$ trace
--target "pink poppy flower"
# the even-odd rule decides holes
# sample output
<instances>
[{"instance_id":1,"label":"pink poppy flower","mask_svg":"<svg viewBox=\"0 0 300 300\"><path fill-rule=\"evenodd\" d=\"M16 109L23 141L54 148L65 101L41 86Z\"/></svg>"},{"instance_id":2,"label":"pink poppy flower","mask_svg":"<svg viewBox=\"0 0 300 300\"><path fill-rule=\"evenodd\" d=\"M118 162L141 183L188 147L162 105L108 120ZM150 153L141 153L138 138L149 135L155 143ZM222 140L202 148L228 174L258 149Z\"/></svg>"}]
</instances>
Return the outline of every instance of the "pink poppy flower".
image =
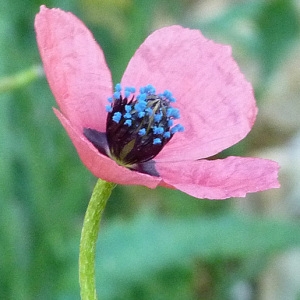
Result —
<instances>
[{"instance_id":1,"label":"pink poppy flower","mask_svg":"<svg viewBox=\"0 0 300 300\"><path fill-rule=\"evenodd\" d=\"M221 199L232 197L242 197L249 193L279 187L277 179L278 167L277 162L256 158L231 157L213 160L207 159L243 139L252 128L257 112L252 87L245 79L231 55L231 48L206 39L199 31L175 26L166 27L155 31L142 43L130 61L119 84L113 88L112 78L102 50L95 41L91 33L81 21L71 13L56 9L50 9L42 6L36 17L35 24L38 45L49 84L59 107L54 111L69 135L83 163L94 175L107 181L130 185L143 185L153 189L158 185L180 190L197 198Z\"/></svg>"}]
</instances>

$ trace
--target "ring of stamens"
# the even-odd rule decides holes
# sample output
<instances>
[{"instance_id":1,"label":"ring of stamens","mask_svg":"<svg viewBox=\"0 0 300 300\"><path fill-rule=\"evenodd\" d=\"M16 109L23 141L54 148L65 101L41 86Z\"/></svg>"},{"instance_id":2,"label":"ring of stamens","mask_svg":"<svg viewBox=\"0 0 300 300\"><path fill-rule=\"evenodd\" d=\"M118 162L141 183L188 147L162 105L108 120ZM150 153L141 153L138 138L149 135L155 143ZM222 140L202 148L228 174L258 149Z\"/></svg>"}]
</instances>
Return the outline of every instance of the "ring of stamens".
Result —
<instances>
[{"instance_id":1,"label":"ring of stamens","mask_svg":"<svg viewBox=\"0 0 300 300\"><path fill-rule=\"evenodd\" d=\"M151 84L140 88L139 94L135 97L135 88L131 87L126 87L123 94L121 85L117 83L113 96L108 99L109 104L105 107L108 113L107 118L107 126L106 131L108 143L110 151L110 156L120 164L128 166L150 160L157 155L176 132L181 132L185 129L180 124L174 125L174 121L180 118L179 110L171 106L176 101L171 92L166 90L161 94L156 94L156 90Z\"/></svg>"}]
</instances>

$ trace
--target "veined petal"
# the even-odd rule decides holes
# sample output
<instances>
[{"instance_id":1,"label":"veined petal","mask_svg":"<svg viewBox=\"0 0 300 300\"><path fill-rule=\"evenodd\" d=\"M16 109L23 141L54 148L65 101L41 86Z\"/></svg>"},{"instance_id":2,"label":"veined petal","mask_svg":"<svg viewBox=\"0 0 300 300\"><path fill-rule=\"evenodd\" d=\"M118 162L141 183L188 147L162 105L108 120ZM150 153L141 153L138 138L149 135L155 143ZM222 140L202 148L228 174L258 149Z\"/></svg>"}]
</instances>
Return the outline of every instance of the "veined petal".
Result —
<instances>
[{"instance_id":1,"label":"veined petal","mask_svg":"<svg viewBox=\"0 0 300 300\"><path fill-rule=\"evenodd\" d=\"M231 47L218 44L203 37L200 31L183 28L179 26L170 26L158 30L151 34L138 49L130 61L122 79L122 85L139 87L151 84L155 86L158 92L162 92L167 89L171 91L177 100L175 107L179 108L181 117L179 121L185 128L185 132L175 135L162 151L158 155L155 160L160 161L194 160L211 156L236 143L246 136L255 121L257 110L251 85L245 79L231 55Z\"/></svg>"},{"instance_id":2,"label":"veined petal","mask_svg":"<svg viewBox=\"0 0 300 300\"><path fill-rule=\"evenodd\" d=\"M279 167L277 163L269 160L254 158L230 157L225 159L211 160L201 160L189 162L185 161L172 163L156 163L156 168L163 180L162 185L169 185L186 193L197 198L219 199L223 199L231 197L245 197L246 193L261 191L279 187L278 178L277 180Z\"/></svg>"},{"instance_id":3,"label":"veined petal","mask_svg":"<svg viewBox=\"0 0 300 300\"><path fill-rule=\"evenodd\" d=\"M154 188L158 185L162 178L152 176L134 171L132 171L124 167L120 166L108 157L99 153L97 149L85 138L82 132L78 131L78 129L71 124L67 118L61 113L58 110L54 109L55 114L59 119L67 132L73 143L77 151L80 158L85 166L97 177L107 181L112 182L119 184L132 185L143 185L150 188Z\"/></svg>"},{"instance_id":4,"label":"veined petal","mask_svg":"<svg viewBox=\"0 0 300 300\"><path fill-rule=\"evenodd\" d=\"M105 105L107 102L107 97L112 94L112 83L111 74L108 68L101 48L98 46L91 33L79 19L69 12L65 12L59 9L49 9L42 5L40 11L37 15L35 21L35 27L38 45L48 82L61 111L72 124L72 126L86 127L90 127L101 131L105 131L106 117Z\"/></svg>"}]
</instances>

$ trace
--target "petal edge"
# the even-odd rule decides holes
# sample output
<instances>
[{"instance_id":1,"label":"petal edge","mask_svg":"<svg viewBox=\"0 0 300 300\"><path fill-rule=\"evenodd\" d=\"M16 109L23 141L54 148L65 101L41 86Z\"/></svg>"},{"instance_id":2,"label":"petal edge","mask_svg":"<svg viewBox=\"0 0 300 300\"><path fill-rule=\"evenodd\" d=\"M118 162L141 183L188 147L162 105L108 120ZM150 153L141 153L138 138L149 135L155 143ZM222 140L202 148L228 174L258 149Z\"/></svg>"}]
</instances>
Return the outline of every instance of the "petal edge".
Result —
<instances>
[{"instance_id":1,"label":"petal edge","mask_svg":"<svg viewBox=\"0 0 300 300\"><path fill-rule=\"evenodd\" d=\"M165 163L156 163L156 167L164 181L159 185L170 185L196 198L219 199L224 199L232 197L245 197L247 193L256 192L279 187L278 176L278 171L279 167L277 163L273 161L264 159L247 157L236 157L232 156L224 159L212 160L201 160L189 162Z\"/></svg>"},{"instance_id":2,"label":"petal edge","mask_svg":"<svg viewBox=\"0 0 300 300\"><path fill-rule=\"evenodd\" d=\"M35 22L35 27L39 51L43 62L45 73L51 89L62 113L72 122L73 126L81 126L93 128L104 132L106 120L105 104L107 99L112 93L112 80L110 72L107 66L103 52L86 26L75 16L71 13L58 9L49 9L41 5L40 12L36 15Z\"/></svg>"}]
</instances>

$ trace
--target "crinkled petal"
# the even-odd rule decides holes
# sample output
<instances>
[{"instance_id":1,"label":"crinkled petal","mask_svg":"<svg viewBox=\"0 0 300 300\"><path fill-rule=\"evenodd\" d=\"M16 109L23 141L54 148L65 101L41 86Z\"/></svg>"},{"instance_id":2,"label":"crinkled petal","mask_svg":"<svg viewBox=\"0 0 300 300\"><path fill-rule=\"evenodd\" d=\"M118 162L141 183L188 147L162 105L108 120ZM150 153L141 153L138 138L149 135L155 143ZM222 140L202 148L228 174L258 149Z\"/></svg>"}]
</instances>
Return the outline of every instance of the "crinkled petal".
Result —
<instances>
[{"instance_id":1,"label":"crinkled petal","mask_svg":"<svg viewBox=\"0 0 300 300\"><path fill-rule=\"evenodd\" d=\"M42 5L40 11L37 15L35 21L35 27L38 45L48 82L61 111L72 124L72 126L89 127L100 131L104 131L106 124L106 117L105 106L107 99L112 93L112 83L111 74L108 68L102 51L94 39L91 33L81 21L71 13L63 11L59 9L49 9Z\"/></svg>"},{"instance_id":2,"label":"crinkled petal","mask_svg":"<svg viewBox=\"0 0 300 300\"><path fill-rule=\"evenodd\" d=\"M152 176L134 171L132 171L124 167L118 165L112 160L106 156L99 153L93 145L85 138L83 134L76 129L66 118L63 114L58 111L59 110L54 109L55 114L59 119L67 132L73 143L78 153L80 158L85 166L97 177L107 181L112 182L119 184L134 185L142 185L146 186L150 188L154 188L158 185L162 178Z\"/></svg>"},{"instance_id":3,"label":"crinkled petal","mask_svg":"<svg viewBox=\"0 0 300 300\"><path fill-rule=\"evenodd\" d=\"M156 163L156 168L163 180L162 185L169 185L186 193L197 198L219 199L223 199L231 197L244 197L246 193L266 190L272 188L279 188L278 178L277 180L279 167L277 163L269 160L254 158L229 157L225 159L211 160L201 160L189 162L185 161L170 163Z\"/></svg>"},{"instance_id":4,"label":"crinkled petal","mask_svg":"<svg viewBox=\"0 0 300 300\"><path fill-rule=\"evenodd\" d=\"M217 44L207 39L197 30L193 30L176 26L170 26L158 30L151 34L138 49L130 61L122 79L122 86L144 86L148 84L153 84L158 92L162 92L166 89L170 90L178 101L173 106L180 109L181 117L179 121L185 128L185 132L175 134L172 139L158 155L155 160L160 161L193 160L211 156L236 143L246 136L255 121L257 110L251 85L245 79L231 55L231 47Z\"/></svg>"}]
</instances>

